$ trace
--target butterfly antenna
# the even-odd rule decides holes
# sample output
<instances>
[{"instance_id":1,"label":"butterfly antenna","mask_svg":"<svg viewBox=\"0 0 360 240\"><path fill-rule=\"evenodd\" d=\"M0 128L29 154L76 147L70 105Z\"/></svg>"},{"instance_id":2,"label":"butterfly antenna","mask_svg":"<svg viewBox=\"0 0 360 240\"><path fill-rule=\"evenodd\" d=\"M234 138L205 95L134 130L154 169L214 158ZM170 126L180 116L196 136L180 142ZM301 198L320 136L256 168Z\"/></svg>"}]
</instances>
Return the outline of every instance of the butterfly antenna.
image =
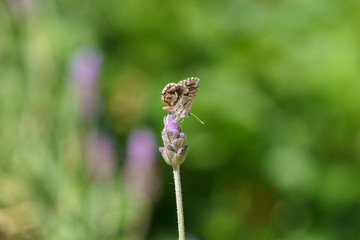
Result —
<instances>
[{"instance_id":1,"label":"butterfly antenna","mask_svg":"<svg viewBox=\"0 0 360 240\"><path fill-rule=\"evenodd\" d=\"M189 114L193 116L198 120L198 121L204 125L204 122L198 118L195 114L191 113Z\"/></svg>"}]
</instances>

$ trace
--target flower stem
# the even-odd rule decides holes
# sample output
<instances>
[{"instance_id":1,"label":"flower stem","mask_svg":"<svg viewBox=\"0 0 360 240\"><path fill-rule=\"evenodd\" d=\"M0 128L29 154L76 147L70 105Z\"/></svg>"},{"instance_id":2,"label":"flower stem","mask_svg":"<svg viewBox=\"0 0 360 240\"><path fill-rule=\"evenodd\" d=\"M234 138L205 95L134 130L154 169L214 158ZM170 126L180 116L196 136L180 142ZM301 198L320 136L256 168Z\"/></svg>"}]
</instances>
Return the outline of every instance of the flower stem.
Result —
<instances>
[{"instance_id":1,"label":"flower stem","mask_svg":"<svg viewBox=\"0 0 360 240\"><path fill-rule=\"evenodd\" d=\"M179 166L175 166L177 167L173 167L174 180L175 184L176 203L177 207L178 227L179 236L179 240L185 240L184 218L183 211L182 195L181 190L180 171L180 170Z\"/></svg>"}]
</instances>

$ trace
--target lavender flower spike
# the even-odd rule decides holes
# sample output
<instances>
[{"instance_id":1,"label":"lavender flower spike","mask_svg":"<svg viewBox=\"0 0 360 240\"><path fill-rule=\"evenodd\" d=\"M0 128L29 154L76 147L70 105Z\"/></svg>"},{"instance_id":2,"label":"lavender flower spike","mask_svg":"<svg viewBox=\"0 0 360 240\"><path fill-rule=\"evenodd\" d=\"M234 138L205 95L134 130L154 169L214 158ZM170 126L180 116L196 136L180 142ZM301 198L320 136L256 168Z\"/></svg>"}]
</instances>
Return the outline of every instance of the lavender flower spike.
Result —
<instances>
[{"instance_id":1,"label":"lavender flower spike","mask_svg":"<svg viewBox=\"0 0 360 240\"><path fill-rule=\"evenodd\" d=\"M186 140L186 136L183 132L178 120L171 112L164 119L164 124L165 126L161 134L164 143L164 147L159 148L163 158L165 159L166 163L173 167L174 180L176 200L178 223L179 240L185 240L185 235L184 218L183 209L181 188L180 173L180 166L184 161L188 150L188 146L185 142Z\"/></svg>"},{"instance_id":2,"label":"lavender flower spike","mask_svg":"<svg viewBox=\"0 0 360 240\"><path fill-rule=\"evenodd\" d=\"M182 129L179 123L177 118L171 113L169 113L168 116L164 117L164 124L165 126L161 134L164 143L164 147L160 147L159 149L161 153L167 164L171 165L173 167L179 167L181 163L183 163L185 159L187 152L188 148L188 144L185 144L186 139L186 135L182 131Z\"/></svg>"}]
</instances>

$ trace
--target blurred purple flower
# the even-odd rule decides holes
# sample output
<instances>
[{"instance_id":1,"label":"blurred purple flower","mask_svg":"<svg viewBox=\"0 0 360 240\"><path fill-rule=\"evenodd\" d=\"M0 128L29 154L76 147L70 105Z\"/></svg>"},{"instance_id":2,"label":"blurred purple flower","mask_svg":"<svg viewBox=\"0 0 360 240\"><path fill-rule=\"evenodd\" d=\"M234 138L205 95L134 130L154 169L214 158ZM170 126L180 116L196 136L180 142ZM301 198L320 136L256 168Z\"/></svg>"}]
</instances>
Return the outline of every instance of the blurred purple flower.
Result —
<instances>
[{"instance_id":1,"label":"blurred purple flower","mask_svg":"<svg viewBox=\"0 0 360 240\"><path fill-rule=\"evenodd\" d=\"M72 58L70 68L70 73L78 103L79 107L80 114L86 119L92 119L96 117L99 112L100 104L100 97L98 93L98 81L102 63L102 59L101 55L97 50L89 48L84 48L75 52Z\"/></svg>"},{"instance_id":2,"label":"blurred purple flower","mask_svg":"<svg viewBox=\"0 0 360 240\"><path fill-rule=\"evenodd\" d=\"M84 48L76 51L72 57L71 68L71 74L74 80L78 82L83 85L92 85L97 82L101 67L102 59L101 54L97 50L89 48Z\"/></svg>"},{"instance_id":3,"label":"blurred purple flower","mask_svg":"<svg viewBox=\"0 0 360 240\"><path fill-rule=\"evenodd\" d=\"M124 167L124 182L126 191L125 195L131 203L128 210L129 214L128 217L124 217L124 219L132 219L124 222L124 234L125 238L138 239L145 239L148 231L151 215L153 203L159 192L160 185L157 176L157 169L155 163L156 155L156 143L154 134L151 130L144 128L137 128L130 133L127 145L127 160Z\"/></svg>"},{"instance_id":4,"label":"blurred purple flower","mask_svg":"<svg viewBox=\"0 0 360 240\"><path fill-rule=\"evenodd\" d=\"M5 2L9 7L10 10L16 17L21 18L27 17L30 13L31 12L34 5L34 1L32 0L6 0Z\"/></svg>"},{"instance_id":5,"label":"blurred purple flower","mask_svg":"<svg viewBox=\"0 0 360 240\"><path fill-rule=\"evenodd\" d=\"M155 138L153 132L148 129L143 128L139 128L132 131L129 136L127 148L128 154L125 170L126 181L131 185L131 189L136 192L149 196L154 192L155 176L155 171L156 145Z\"/></svg>"},{"instance_id":6,"label":"blurred purple flower","mask_svg":"<svg viewBox=\"0 0 360 240\"><path fill-rule=\"evenodd\" d=\"M155 159L156 147L155 139L154 135L150 130L142 128L133 130L131 133L128 142L128 156L131 160L133 164L137 166L148 167L152 166Z\"/></svg>"},{"instance_id":7,"label":"blurred purple flower","mask_svg":"<svg viewBox=\"0 0 360 240\"><path fill-rule=\"evenodd\" d=\"M87 144L85 148L88 161L89 169L90 173L94 178L99 179L106 179L113 176L116 165L116 153L114 143L112 138L107 134L103 132L92 131L87 135L85 144Z\"/></svg>"}]
</instances>

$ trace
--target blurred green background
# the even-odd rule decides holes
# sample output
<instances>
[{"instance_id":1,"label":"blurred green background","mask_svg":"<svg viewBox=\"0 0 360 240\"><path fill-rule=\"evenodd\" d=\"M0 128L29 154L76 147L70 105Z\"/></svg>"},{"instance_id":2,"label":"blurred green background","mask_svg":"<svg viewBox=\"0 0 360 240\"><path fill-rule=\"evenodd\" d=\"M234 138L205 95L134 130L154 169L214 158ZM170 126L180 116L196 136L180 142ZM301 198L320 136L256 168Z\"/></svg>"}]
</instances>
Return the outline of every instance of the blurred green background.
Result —
<instances>
[{"instance_id":1,"label":"blurred green background","mask_svg":"<svg viewBox=\"0 0 360 240\"><path fill-rule=\"evenodd\" d=\"M352 0L211 0L180 1L100 0L2 0L0 4L0 239L81 240L97 239L150 240L177 240L177 228L174 189L171 167L165 164L157 149L162 143L160 136L165 114L159 95L165 84L194 76L201 78L199 93L191 111L205 122L203 126L194 118L185 119L182 125L190 146L187 158L181 168L184 202L185 224L188 240L349 240L360 239L360 27L360 2Z\"/></svg>"}]
</instances>

